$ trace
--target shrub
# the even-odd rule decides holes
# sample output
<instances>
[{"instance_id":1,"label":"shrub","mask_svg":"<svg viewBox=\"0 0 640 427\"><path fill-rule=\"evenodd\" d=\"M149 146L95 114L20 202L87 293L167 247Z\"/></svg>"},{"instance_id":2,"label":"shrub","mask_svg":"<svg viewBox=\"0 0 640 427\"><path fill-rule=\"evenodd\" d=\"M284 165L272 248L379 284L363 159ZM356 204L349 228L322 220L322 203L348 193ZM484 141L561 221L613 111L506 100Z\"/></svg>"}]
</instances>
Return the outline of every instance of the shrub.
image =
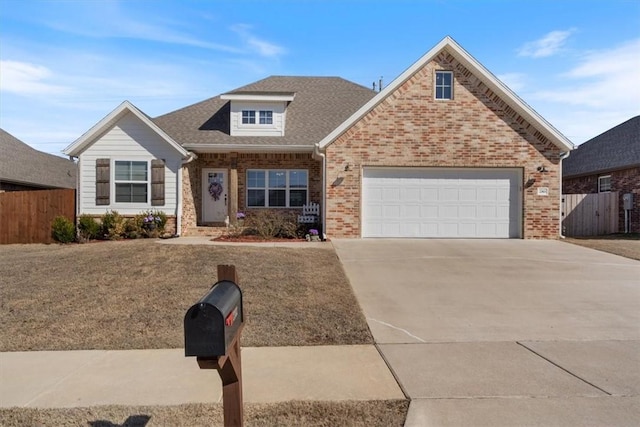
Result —
<instances>
[{"instance_id":1,"label":"shrub","mask_svg":"<svg viewBox=\"0 0 640 427\"><path fill-rule=\"evenodd\" d=\"M164 230L167 220L166 214L163 212L155 210L148 210L140 213L133 220L140 235L147 237L156 237L164 232Z\"/></svg>"},{"instance_id":2,"label":"shrub","mask_svg":"<svg viewBox=\"0 0 640 427\"><path fill-rule=\"evenodd\" d=\"M78 232L80 239L85 241L90 240L97 239L101 237L101 226L94 218L86 214L84 214L79 217L78 224Z\"/></svg>"},{"instance_id":3,"label":"shrub","mask_svg":"<svg viewBox=\"0 0 640 427\"><path fill-rule=\"evenodd\" d=\"M125 219L116 211L108 211L103 215L101 219L102 225L102 233L104 237L111 240L115 240L119 239L124 236L125 230Z\"/></svg>"},{"instance_id":4,"label":"shrub","mask_svg":"<svg viewBox=\"0 0 640 427\"><path fill-rule=\"evenodd\" d=\"M295 215L290 212L281 212L270 210L259 210L247 216L245 222L248 231L259 236L263 239L278 238L293 238L297 237L297 232L298 226Z\"/></svg>"},{"instance_id":5,"label":"shrub","mask_svg":"<svg viewBox=\"0 0 640 427\"><path fill-rule=\"evenodd\" d=\"M57 241L61 243L67 243L74 242L76 238L76 230L74 225L72 221L67 218L63 216L58 216L53 219L52 225L52 237Z\"/></svg>"}]
</instances>

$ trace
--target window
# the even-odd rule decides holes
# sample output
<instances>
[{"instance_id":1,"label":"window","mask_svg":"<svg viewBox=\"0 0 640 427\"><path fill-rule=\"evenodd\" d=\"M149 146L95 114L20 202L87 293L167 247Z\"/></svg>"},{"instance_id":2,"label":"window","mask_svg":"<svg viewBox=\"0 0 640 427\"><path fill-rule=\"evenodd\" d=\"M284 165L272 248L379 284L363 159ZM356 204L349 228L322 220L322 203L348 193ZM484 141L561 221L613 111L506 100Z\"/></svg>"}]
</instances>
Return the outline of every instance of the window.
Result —
<instances>
[{"instance_id":1,"label":"window","mask_svg":"<svg viewBox=\"0 0 640 427\"><path fill-rule=\"evenodd\" d=\"M435 80L435 99L449 100L453 99L453 85L452 87L453 79L453 73L449 71L436 71Z\"/></svg>"},{"instance_id":2,"label":"window","mask_svg":"<svg viewBox=\"0 0 640 427\"><path fill-rule=\"evenodd\" d=\"M242 124L246 125L248 124L271 125L273 124L273 110L261 110L256 113L256 110L242 110ZM259 117L256 122L256 115Z\"/></svg>"},{"instance_id":3,"label":"window","mask_svg":"<svg viewBox=\"0 0 640 427\"><path fill-rule=\"evenodd\" d=\"M148 163L145 161L115 161L115 203L147 203L148 199Z\"/></svg>"},{"instance_id":4,"label":"window","mask_svg":"<svg viewBox=\"0 0 640 427\"><path fill-rule=\"evenodd\" d=\"M598 192L610 192L611 190L611 176L609 175L605 175L607 176L602 176L598 177Z\"/></svg>"},{"instance_id":5,"label":"window","mask_svg":"<svg viewBox=\"0 0 640 427\"><path fill-rule=\"evenodd\" d=\"M256 112L253 110L242 110L242 124L255 124L256 122Z\"/></svg>"},{"instance_id":6,"label":"window","mask_svg":"<svg viewBox=\"0 0 640 427\"><path fill-rule=\"evenodd\" d=\"M273 111L267 110L263 110L259 111L259 124L273 124Z\"/></svg>"},{"instance_id":7,"label":"window","mask_svg":"<svg viewBox=\"0 0 640 427\"><path fill-rule=\"evenodd\" d=\"M305 170L247 170L247 207L300 207L307 203L308 187L308 172Z\"/></svg>"}]
</instances>

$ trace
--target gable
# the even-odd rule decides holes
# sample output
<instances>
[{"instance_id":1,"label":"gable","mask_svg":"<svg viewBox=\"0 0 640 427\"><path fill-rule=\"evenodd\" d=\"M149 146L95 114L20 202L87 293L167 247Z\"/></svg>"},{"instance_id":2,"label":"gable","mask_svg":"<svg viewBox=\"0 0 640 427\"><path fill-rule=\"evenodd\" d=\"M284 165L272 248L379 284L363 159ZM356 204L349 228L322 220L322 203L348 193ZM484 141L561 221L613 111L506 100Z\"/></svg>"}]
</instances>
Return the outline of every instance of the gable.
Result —
<instances>
[{"instance_id":1,"label":"gable","mask_svg":"<svg viewBox=\"0 0 640 427\"><path fill-rule=\"evenodd\" d=\"M137 124L137 131L132 132L134 141L136 134L145 133L146 137L139 142L142 143L150 138L149 135L154 135L152 138L162 142L185 158L189 157L189 153L154 123L149 117L128 101L125 101L74 142L62 151L69 156L78 157L100 139L106 133L112 130L122 119L132 120L134 117Z\"/></svg>"},{"instance_id":2,"label":"gable","mask_svg":"<svg viewBox=\"0 0 640 427\"><path fill-rule=\"evenodd\" d=\"M430 64L439 64L441 70L449 70L454 72L454 78L464 83L468 87L472 87L474 92L494 103L505 117L520 124L523 129L542 143L551 143L561 150L568 151L574 148L572 143L538 114L492 74L448 36L404 72L382 91L339 126L318 144L318 149L324 149L371 112L386 99L397 97L402 91L402 87L414 80ZM420 102L434 101L432 86L429 93L425 92L421 101L415 99L417 111L421 108ZM445 103L448 101L437 101Z\"/></svg>"}]
</instances>

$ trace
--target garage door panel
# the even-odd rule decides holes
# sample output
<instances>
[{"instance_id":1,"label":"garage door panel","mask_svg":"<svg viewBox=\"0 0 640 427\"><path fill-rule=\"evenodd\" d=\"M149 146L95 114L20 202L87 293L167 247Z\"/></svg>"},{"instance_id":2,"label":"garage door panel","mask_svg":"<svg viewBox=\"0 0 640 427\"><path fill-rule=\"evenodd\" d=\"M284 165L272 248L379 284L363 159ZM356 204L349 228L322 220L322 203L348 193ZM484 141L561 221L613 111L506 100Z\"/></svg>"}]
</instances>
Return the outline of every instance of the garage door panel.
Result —
<instances>
[{"instance_id":1,"label":"garage door panel","mask_svg":"<svg viewBox=\"0 0 640 427\"><path fill-rule=\"evenodd\" d=\"M363 179L363 237L486 237L497 238L520 237L521 229L521 169L435 168L398 168L392 169L365 168Z\"/></svg>"}]
</instances>

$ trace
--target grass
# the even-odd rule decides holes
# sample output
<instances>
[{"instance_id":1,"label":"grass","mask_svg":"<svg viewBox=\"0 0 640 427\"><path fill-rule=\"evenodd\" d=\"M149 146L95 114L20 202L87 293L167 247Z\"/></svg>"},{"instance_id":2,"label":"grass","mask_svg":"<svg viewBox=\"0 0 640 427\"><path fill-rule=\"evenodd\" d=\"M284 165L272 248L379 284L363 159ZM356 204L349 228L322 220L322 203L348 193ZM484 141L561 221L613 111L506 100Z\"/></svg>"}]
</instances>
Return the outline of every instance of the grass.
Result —
<instances>
[{"instance_id":1,"label":"grass","mask_svg":"<svg viewBox=\"0 0 640 427\"><path fill-rule=\"evenodd\" d=\"M218 404L187 404L175 406L153 406L141 407L107 406L84 408L46 409L20 408L0 409L0 421L4 427L39 426L75 426L108 427L124 426L131 427L175 426L173 427L223 426L222 406ZM274 404L244 404L244 425L248 427L253 426L360 426L401 427L404 423L409 402L404 400L384 401L311 402L296 401Z\"/></svg>"},{"instance_id":2,"label":"grass","mask_svg":"<svg viewBox=\"0 0 640 427\"><path fill-rule=\"evenodd\" d=\"M640 233L630 233L626 234L618 233L609 235L601 236L567 238L563 241L581 246L606 252L636 260L640 260Z\"/></svg>"},{"instance_id":3,"label":"grass","mask_svg":"<svg viewBox=\"0 0 640 427\"><path fill-rule=\"evenodd\" d=\"M162 245L151 239L74 245L0 245L0 324L0 351L99 349L178 348L183 347L183 315L216 282L217 264L232 264L236 266L243 295L246 322L242 338L242 346L370 344L373 340L341 265L330 245L325 249L258 248L235 246L208 246ZM93 427L194 426L222 425L222 404L186 404L174 406L103 406L59 409L17 408L0 409L0 425L8 427L21 426L89 426ZM245 404L245 426L403 426L409 403L405 400L384 401L308 402L297 401L272 404Z\"/></svg>"},{"instance_id":4,"label":"grass","mask_svg":"<svg viewBox=\"0 0 640 427\"><path fill-rule=\"evenodd\" d=\"M335 252L330 249L257 248L253 247L168 245L145 239L72 245L0 245L0 322L3 326L0 332L0 351L105 349L181 348L183 344L183 318L186 311L215 283L218 264L232 264L236 266L243 295L246 322L241 342L242 346L264 346L366 344L374 342Z\"/></svg>"}]
</instances>

